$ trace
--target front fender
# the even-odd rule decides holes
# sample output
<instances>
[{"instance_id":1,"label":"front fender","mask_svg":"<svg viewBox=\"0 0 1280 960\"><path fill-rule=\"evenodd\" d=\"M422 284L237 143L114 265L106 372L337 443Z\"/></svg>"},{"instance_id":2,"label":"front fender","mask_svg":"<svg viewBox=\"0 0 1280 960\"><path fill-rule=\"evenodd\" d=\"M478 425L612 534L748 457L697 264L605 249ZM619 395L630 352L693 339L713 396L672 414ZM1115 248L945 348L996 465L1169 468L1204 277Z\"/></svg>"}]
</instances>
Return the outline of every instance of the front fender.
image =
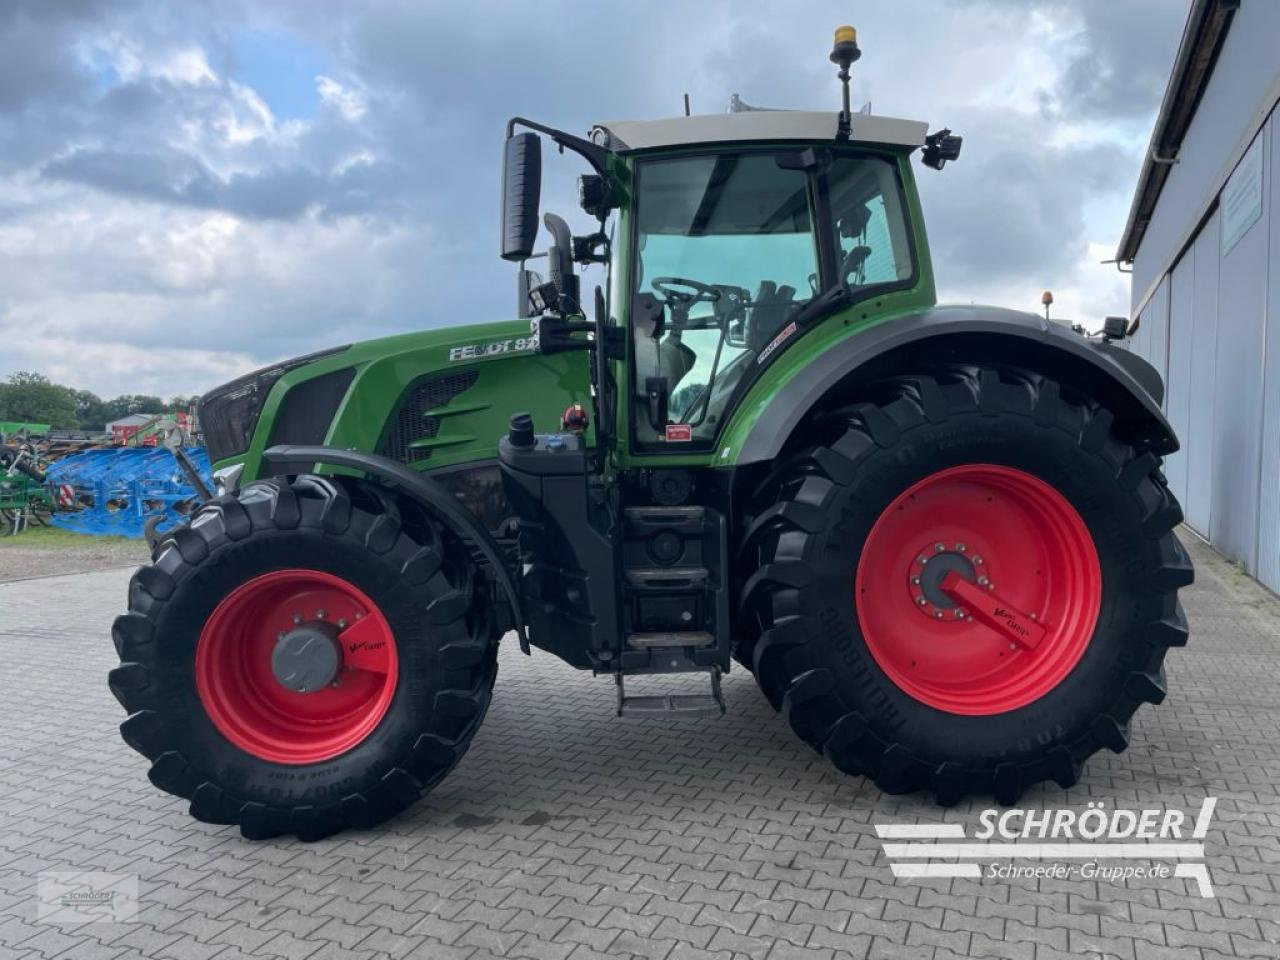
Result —
<instances>
[{"instance_id":1,"label":"front fender","mask_svg":"<svg viewBox=\"0 0 1280 960\"><path fill-rule=\"evenodd\" d=\"M511 608L514 624L523 652L528 653L529 649L518 589L499 547L483 524L459 503L451 493L434 479L424 475L404 464L373 454L318 445L278 445L265 450L264 459L276 464L304 466L309 470L321 465L357 471L377 480L400 488L423 504L459 537L474 544L490 567Z\"/></svg>"},{"instance_id":2,"label":"front fender","mask_svg":"<svg viewBox=\"0 0 1280 960\"><path fill-rule=\"evenodd\" d=\"M985 360L1014 362L1059 379L1105 403L1125 429L1155 453L1162 456L1178 450L1178 441L1161 408L1164 388L1157 371L1143 359L1112 344L1083 337L1067 327L1030 313L980 306L945 306L909 313L853 331L805 358L797 343L797 364L780 363L784 377L768 385L758 384L742 407L752 412L749 419L729 426L723 453L737 452L734 462L739 465L771 460L780 454L791 434L827 395L864 377L870 379L890 371L892 361L901 360L900 372L951 359L981 362Z\"/></svg>"}]
</instances>

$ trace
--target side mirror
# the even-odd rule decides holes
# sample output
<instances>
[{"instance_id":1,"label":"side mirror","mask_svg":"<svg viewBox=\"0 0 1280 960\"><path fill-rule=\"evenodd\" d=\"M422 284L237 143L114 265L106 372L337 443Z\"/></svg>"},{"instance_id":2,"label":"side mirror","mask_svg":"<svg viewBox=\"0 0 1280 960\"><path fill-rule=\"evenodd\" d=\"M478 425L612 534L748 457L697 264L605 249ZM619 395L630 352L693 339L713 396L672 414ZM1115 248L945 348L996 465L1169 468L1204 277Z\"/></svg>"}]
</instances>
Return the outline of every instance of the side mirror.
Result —
<instances>
[{"instance_id":1,"label":"side mirror","mask_svg":"<svg viewBox=\"0 0 1280 960\"><path fill-rule=\"evenodd\" d=\"M508 137L504 144L503 163L502 258L511 261L524 260L532 254L537 233L541 178L541 139L533 132L521 132Z\"/></svg>"}]
</instances>

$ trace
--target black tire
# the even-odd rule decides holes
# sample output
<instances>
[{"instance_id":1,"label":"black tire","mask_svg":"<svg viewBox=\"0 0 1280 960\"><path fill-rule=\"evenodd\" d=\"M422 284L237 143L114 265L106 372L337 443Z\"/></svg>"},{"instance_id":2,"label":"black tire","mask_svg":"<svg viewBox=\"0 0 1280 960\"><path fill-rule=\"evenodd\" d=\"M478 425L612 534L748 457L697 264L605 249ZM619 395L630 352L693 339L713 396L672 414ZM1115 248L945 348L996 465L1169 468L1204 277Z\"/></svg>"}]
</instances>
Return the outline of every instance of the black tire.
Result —
<instances>
[{"instance_id":1,"label":"black tire","mask_svg":"<svg viewBox=\"0 0 1280 960\"><path fill-rule=\"evenodd\" d=\"M783 462L758 489L742 552L743 608L737 657L751 669L769 702L784 714L798 735L847 773L866 775L889 794L931 790L939 803L950 806L969 794L992 795L1002 804L1013 804L1028 786L1050 779L1067 788L1078 780L1085 759L1104 747L1119 753L1128 745L1130 717L1143 702L1160 703L1166 694L1163 663L1168 647L1186 644L1188 627L1176 591L1193 579L1189 557L1172 532L1182 516L1152 453L1120 440L1111 411L1027 370L957 367L881 382L866 392L867 400L834 413L819 426L813 443ZM1017 468L1053 485L1079 513L1095 542L1102 576L1101 605L1096 627L1080 660L1052 690L1023 707L985 716L962 715L935 708L907 694L880 668L862 636L852 584L864 541L882 510L918 480L951 466L983 462Z\"/></svg>"},{"instance_id":2,"label":"black tire","mask_svg":"<svg viewBox=\"0 0 1280 960\"><path fill-rule=\"evenodd\" d=\"M416 504L369 483L303 475L249 484L237 497L220 497L203 506L157 548L153 564L138 569L129 586L129 612L115 619L112 636L122 663L110 672L110 689L130 715L120 726L124 741L152 761L148 777L159 788L190 801L191 816L213 824L236 824L250 840L292 833L307 841L350 827L371 827L402 811L447 775L463 755L487 710L496 674L497 634L465 545ZM345 578L372 599L394 632L399 667L392 703L374 731L345 753L323 762L298 766L268 762L235 746L217 730L200 701L194 678L195 651L202 627L219 601L244 581L273 569L310 568Z\"/></svg>"}]
</instances>

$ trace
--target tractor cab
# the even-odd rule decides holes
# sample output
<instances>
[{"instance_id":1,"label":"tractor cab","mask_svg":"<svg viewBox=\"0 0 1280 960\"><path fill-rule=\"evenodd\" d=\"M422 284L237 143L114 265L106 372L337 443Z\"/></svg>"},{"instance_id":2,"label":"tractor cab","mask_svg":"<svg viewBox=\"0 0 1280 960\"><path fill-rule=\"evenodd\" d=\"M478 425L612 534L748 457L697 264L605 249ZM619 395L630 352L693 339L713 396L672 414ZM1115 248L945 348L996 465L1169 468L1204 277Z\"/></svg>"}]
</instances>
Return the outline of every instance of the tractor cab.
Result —
<instances>
[{"instance_id":1,"label":"tractor cab","mask_svg":"<svg viewBox=\"0 0 1280 960\"><path fill-rule=\"evenodd\" d=\"M616 460L711 451L738 402L774 359L823 320L862 301L908 291L917 305L932 304L934 292L909 158L914 150L937 144L924 123L858 114L846 127L842 113L747 109L736 97L728 114L600 124L586 141L516 117L510 123L504 165L503 257L521 262L519 299L542 353L603 348L595 374L617 388L616 397L598 388L597 399L619 401L622 432L613 436L614 408L597 410L597 439L617 446ZM563 217L545 214L550 243L545 253L534 254L541 169L539 130L584 156L597 171L581 179L582 208L599 219L599 231L573 237ZM599 290L590 321L574 264L605 262L608 294ZM547 279L523 267L534 256L547 258ZM945 130L952 159L960 141Z\"/></svg>"},{"instance_id":2,"label":"tractor cab","mask_svg":"<svg viewBox=\"0 0 1280 960\"><path fill-rule=\"evenodd\" d=\"M658 157L637 164L632 237L630 315L653 320L630 325L631 438L634 450L653 453L710 448L738 396L799 331L799 321L818 319L814 305L825 292L840 291L847 302L892 289L911 286L916 273L912 234L895 157L854 151L808 156L797 150L747 148Z\"/></svg>"}]
</instances>

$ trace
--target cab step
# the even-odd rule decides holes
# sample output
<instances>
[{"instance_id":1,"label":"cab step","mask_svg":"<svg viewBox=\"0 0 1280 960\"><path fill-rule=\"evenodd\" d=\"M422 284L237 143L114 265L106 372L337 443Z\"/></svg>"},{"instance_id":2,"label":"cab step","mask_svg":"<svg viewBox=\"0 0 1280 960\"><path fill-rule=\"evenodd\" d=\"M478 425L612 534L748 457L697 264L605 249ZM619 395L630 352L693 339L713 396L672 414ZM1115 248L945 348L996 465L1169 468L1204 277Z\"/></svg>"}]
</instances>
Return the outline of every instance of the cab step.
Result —
<instances>
[{"instance_id":1,"label":"cab step","mask_svg":"<svg viewBox=\"0 0 1280 960\"><path fill-rule=\"evenodd\" d=\"M626 581L631 585L642 589L653 590L687 589L700 588L708 582L711 574L705 567L641 567L625 570Z\"/></svg>"},{"instance_id":2,"label":"cab step","mask_svg":"<svg viewBox=\"0 0 1280 960\"><path fill-rule=\"evenodd\" d=\"M617 693L617 716L633 718L700 719L722 716L726 711L721 688L719 667L713 667L709 672L710 694L689 694L629 696L625 694L624 678L622 674L615 674Z\"/></svg>"},{"instance_id":3,"label":"cab step","mask_svg":"<svg viewBox=\"0 0 1280 960\"><path fill-rule=\"evenodd\" d=\"M704 648L714 646L715 637L709 631L675 631L673 632L650 632L630 634L626 638L627 646L634 649L674 648Z\"/></svg>"}]
</instances>

